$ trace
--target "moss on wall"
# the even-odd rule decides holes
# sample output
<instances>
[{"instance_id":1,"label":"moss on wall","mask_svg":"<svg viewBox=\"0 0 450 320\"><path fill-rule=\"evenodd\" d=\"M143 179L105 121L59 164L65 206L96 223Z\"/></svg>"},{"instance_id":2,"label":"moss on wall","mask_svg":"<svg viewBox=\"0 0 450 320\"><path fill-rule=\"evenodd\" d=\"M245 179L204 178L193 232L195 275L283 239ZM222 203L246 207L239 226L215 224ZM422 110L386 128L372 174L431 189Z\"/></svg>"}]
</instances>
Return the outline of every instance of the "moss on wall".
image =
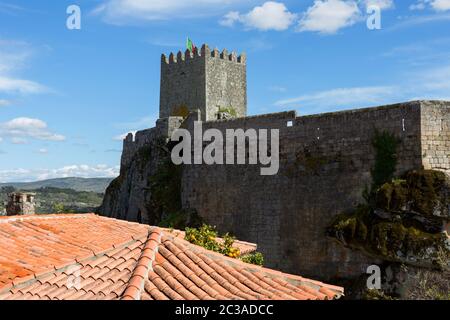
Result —
<instances>
[{"instance_id":1,"label":"moss on wall","mask_svg":"<svg viewBox=\"0 0 450 320\"><path fill-rule=\"evenodd\" d=\"M161 159L154 174L148 178L151 195L151 205L158 218L158 226L180 229L184 229L187 227L197 227L202 224L202 220L198 215L196 210L182 208L181 197L181 188L182 166L173 164L170 157L170 146L161 140L158 145L161 153Z\"/></svg>"},{"instance_id":2,"label":"moss on wall","mask_svg":"<svg viewBox=\"0 0 450 320\"><path fill-rule=\"evenodd\" d=\"M431 170L420 170L406 173L401 179L397 179L383 185L379 188L376 194L376 207L384 210L397 212L402 211L412 211L428 217L436 216L437 217L445 217L447 211L448 219L448 208L450 204L450 196L448 188L448 179L443 172Z\"/></svg>"},{"instance_id":3,"label":"moss on wall","mask_svg":"<svg viewBox=\"0 0 450 320\"><path fill-rule=\"evenodd\" d=\"M372 144L375 150L375 164L371 172L373 181L372 190L375 190L383 184L392 180L396 169L397 161L397 151L399 140L391 133L387 131L376 131L372 141Z\"/></svg>"},{"instance_id":4,"label":"moss on wall","mask_svg":"<svg viewBox=\"0 0 450 320\"><path fill-rule=\"evenodd\" d=\"M343 244L348 247L361 250L370 255L389 261L409 263L413 265L419 265L441 268L444 267L439 259L441 252L447 250L445 242L447 237L442 233L438 233L434 234L425 232L412 226L407 227L400 221L386 221L372 217L370 211L366 214L360 215L359 213L339 215L328 230L328 234L337 239Z\"/></svg>"},{"instance_id":5,"label":"moss on wall","mask_svg":"<svg viewBox=\"0 0 450 320\"><path fill-rule=\"evenodd\" d=\"M340 155L333 157L325 156L321 150L318 144L313 144L311 145L304 145L301 149L296 152L295 156L295 160L291 163L286 165L286 168L284 172L286 176L291 177L299 173L306 175L315 175L317 176L321 174L324 166L333 162L340 162Z\"/></svg>"},{"instance_id":6,"label":"moss on wall","mask_svg":"<svg viewBox=\"0 0 450 320\"><path fill-rule=\"evenodd\" d=\"M228 114L233 117L237 117L237 113L236 109L231 106L227 107L220 107L218 112L220 113L224 113Z\"/></svg>"},{"instance_id":7,"label":"moss on wall","mask_svg":"<svg viewBox=\"0 0 450 320\"><path fill-rule=\"evenodd\" d=\"M181 106L174 107L172 110L171 115L172 116L176 117L180 117L187 118L190 112L189 108L185 105L181 105Z\"/></svg>"},{"instance_id":8,"label":"moss on wall","mask_svg":"<svg viewBox=\"0 0 450 320\"><path fill-rule=\"evenodd\" d=\"M448 259L442 257L448 257L449 250L447 234L442 232L443 220L436 212L448 218L449 201L448 196L450 186L444 173L435 171L423 170L408 172L403 177L384 184L374 193L376 207L361 205L355 210L337 216L328 229L328 235L336 239L341 243L348 247L361 250L367 254L389 261L402 262L407 264L445 269L448 267Z\"/></svg>"}]
</instances>

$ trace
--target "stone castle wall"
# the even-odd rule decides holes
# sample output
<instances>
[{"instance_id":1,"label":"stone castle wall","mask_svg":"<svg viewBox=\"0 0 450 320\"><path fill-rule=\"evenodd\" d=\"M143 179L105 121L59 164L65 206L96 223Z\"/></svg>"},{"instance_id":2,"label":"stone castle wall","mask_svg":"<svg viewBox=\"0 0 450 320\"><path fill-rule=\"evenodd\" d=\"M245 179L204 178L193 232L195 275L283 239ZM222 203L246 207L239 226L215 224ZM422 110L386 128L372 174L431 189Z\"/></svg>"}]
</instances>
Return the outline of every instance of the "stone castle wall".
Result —
<instances>
[{"instance_id":1,"label":"stone castle wall","mask_svg":"<svg viewBox=\"0 0 450 320\"><path fill-rule=\"evenodd\" d=\"M422 141L422 150L424 166L427 169L434 169L443 170L450 173L450 102L438 101L433 101L431 102L423 102L422 107L421 125Z\"/></svg>"},{"instance_id":2,"label":"stone castle wall","mask_svg":"<svg viewBox=\"0 0 450 320\"><path fill-rule=\"evenodd\" d=\"M232 232L240 239L256 243L265 256L268 266L294 273L322 278L328 278L360 274L371 261L357 252L344 249L325 237L325 230L336 215L352 208L363 201L363 190L372 184L371 171L374 164L375 151L371 143L376 130L387 130L399 138L397 174L413 169L422 169L422 141L426 142L425 148L435 148L436 144L445 145L446 154L435 152L432 159L436 163L448 163L449 146L442 143L442 132L437 132L431 123L438 121L445 115L446 137L448 137L449 104L414 102L389 106L299 117L292 112L230 120L204 123L203 128L216 128L222 130L233 128L280 128L280 169L277 176L260 176L259 166L215 165L185 165L182 183L182 200L185 207L196 208L202 217L223 232ZM428 128L433 134L422 136L422 128ZM292 128L286 125L292 120ZM439 168L432 164L429 168Z\"/></svg>"},{"instance_id":3,"label":"stone castle wall","mask_svg":"<svg viewBox=\"0 0 450 320\"><path fill-rule=\"evenodd\" d=\"M234 109L237 117L245 117L247 114L247 97L246 62L244 56L236 57L235 53L228 54L225 50L219 55L218 51L213 51L210 55L207 51L206 68L206 100L207 110L206 119L217 119L216 115L220 108L228 108L230 107Z\"/></svg>"},{"instance_id":4,"label":"stone castle wall","mask_svg":"<svg viewBox=\"0 0 450 320\"><path fill-rule=\"evenodd\" d=\"M191 111L198 109L206 111L206 102L205 98L206 94L206 61L203 56L187 54L183 60L184 55L180 54L178 60L172 53L168 60L163 54L161 65L160 109L160 118L165 118L173 115L176 109L187 108Z\"/></svg>"},{"instance_id":5,"label":"stone castle wall","mask_svg":"<svg viewBox=\"0 0 450 320\"><path fill-rule=\"evenodd\" d=\"M175 56L172 52L168 58L162 54L161 65L160 114L160 118L165 118L187 110L191 111L200 110L204 121L216 119L219 108L227 108L231 107L235 110L238 117L242 117L246 115L247 98L246 65L245 55L237 56L234 52L230 54L224 49L221 54L217 49L212 51L205 44L199 53L196 49L193 53L187 50L184 54L180 52Z\"/></svg>"},{"instance_id":6,"label":"stone castle wall","mask_svg":"<svg viewBox=\"0 0 450 320\"><path fill-rule=\"evenodd\" d=\"M153 209L150 177L157 173L160 157L160 139L167 139L176 128L191 128L195 119L202 119L204 129L215 128L224 132L228 129L280 129L280 170L276 176L260 176L260 165L184 165L181 183L181 198L184 209L196 209L209 224L216 225L221 232L231 232L240 239L256 243L265 256L267 266L294 273L326 280L335 277L349 277L363 273L367 265L376 262L355 251L345 249L326 237L325 230L336 215L352 208L363 201L363 191L372 184L371 170L375 162L375 152L372 142L376 130L392 132L400 141L397 153L397 175L412 169L437 169L450 172L450 102L434 101L421 101L371 108L299 117L293 112L247 117L246 56L211 49L206 44L199 51L162 55L161 67L160 117L155 127L129 136L124 141L120 175L108 188L100 212L109 216L152 224L160 223ZM219 108L234 108L237 118L217 121ZM185 123L182 116L190 115Z\"/></svg>"},{"instance_id":7,"label":"stone castle wall","mask_svg":"<svg viewBox=\"0 0 450 320\"><path fill-rule=\"evenodd\" d=\"M183 121L183 117L171 117L157 120L155 127L149 129L136 132L136 134L129 133L123 142L123 149L121 159L121 169L127 168L138 150L142 148L150 145L156 140L162 136L164 140L171 136L172 132L176 129L179 128Z\"/></svg>"},{"instance_id":8,"label":"stone castle wall","mask_svg":"<svg viewBox=\"0 0 450 320\"><path fill-rule=\"evenodd\" d=\"M352 208L363 201L362 192L372 183L371 170L374 164L375 152L372 143L375 130L386 130L394 134L399 140L397 171L398 176L407 170L424 168L449 170L450 102L422 101L380 107L298 117L295 112L287 112L227 120L203 122L203 129L216 128L223 132L227 129L280 129L280 170L276 176L260 176L260 165L184 165L181 185L183 207L196 209L209 224L216 225L221 232L231 232L241 240L258 243L258 249L264 253L267 266L298 274L325 280L337 277L358 275L365 271L367 264L377 263L356 251L345 249L326 237L325 230L336 215ZM148 187L148 177L155 173L157 157L150 155L150 161L142 170L135 160L131 166L128 161L133 158L138 149L150 145L162 137L166 138L179 126L191 128L193 117L183 123L181 118L159 119L155 128L138 132L133 141L132 136L125 140L122 167L127 168L120 177L121 185L106 195L102 211L108 215L129 220L153 223L151 209L145 207L151 197Z\"/></svg>"}]
</instances>

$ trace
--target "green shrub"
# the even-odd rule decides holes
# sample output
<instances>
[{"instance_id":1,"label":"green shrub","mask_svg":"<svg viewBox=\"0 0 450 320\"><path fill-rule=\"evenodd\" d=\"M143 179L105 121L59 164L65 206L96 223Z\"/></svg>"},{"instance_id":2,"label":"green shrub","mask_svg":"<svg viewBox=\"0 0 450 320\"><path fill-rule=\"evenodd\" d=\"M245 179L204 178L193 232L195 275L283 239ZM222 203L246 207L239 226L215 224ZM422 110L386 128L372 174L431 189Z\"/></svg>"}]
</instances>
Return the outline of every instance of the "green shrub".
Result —
<instances>
[{"instance_id":1,"label":"green shrub","mask_svg":"<svg viewBox=\"0 0 450 320\"><path fill-rule=\"evenodd\" d=\"M236 117L237 116L237 112L234 108L230 106L231 107L220 107L219 109L219 113L227 113L233 117Z\"/></svg>"},{"instance_id":2,"label":"green shrub","mask_svg":"<svg viewBox=\"0 0 450 320\"><path fill-rule=\"evenodd\" d=\"M372 144L375 149L376 154L375 159L375 165L372 171L372 176L373 180L372 191L375 191L386 182L390 182L394 178L394 174L396 169L397 161L397 150L399 142L395 135L385 131L382 132L376 131L373 139Z\"/></svg>"},{"instance_id":3,"label":"green shrub","mask_svg":"<svg viewBox=\"0 0 450 320\"><path fill-rule=\"evenodd\" d=\"M53 206L53 212L56 213L64 213L66 212L66 208L65 208L64 204L60 203L54 203Z\"/></svg>"},{"instance_id":4,"label":"green shrub","mask_svg":"<svg viewBox=\"0 0 450 320\"><path fill-rule=\"evenodd\" d=\"M234 242L235 238L228 233L223 236L223 242L217 241L218 234L214 227L204 224L199 228L186 228L186 232L185 239L191 243L198 245L212 251L220 253L230 257L237 258L239 257L240 253L239 249L233 247Z\"/></svg>"},{"instance_id":5,"label":"green shrub","mask_svg":"<svg viewBox=\"0 0 450 320\"><path fill-rule=\"evenodd\" d=\"M375 289L368 289L363 296L363 300L395 300L395 298L387 294L381 290Z\"/></svg>"},{"instance_id":6,"label":"green shrub","mask_svg":"<svg viewBox=\"0 0 450 320\"><path fill-rule=\"evenodd\" d=\"M264 262L264 256L259 252L253 252L255 253L248 254L241 257L241 260L246 263L255 264L253 265L263 266Z\"/></svg>"}]
</instances>

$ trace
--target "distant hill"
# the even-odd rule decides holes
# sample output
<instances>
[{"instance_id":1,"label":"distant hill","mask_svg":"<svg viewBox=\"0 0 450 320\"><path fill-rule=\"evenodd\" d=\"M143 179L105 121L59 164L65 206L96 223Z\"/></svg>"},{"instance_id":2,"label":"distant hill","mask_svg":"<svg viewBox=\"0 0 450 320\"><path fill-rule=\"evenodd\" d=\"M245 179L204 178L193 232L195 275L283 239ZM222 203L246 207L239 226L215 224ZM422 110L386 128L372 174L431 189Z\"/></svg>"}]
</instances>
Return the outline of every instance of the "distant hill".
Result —
<instances>
[{"instance_id":1,"label":"distant hill","mask_svg":"<svg viewBox=\"0 0 450 320\"><path fill-rule=\"evenodd\" d=\"M26 190L35 193L36 207L36 213L39 214L64 213L85 213L96 212L97 208L101 205L103 197L103 193L98 193L90 191L76 191L72 189L66 189L50 187L44 187L37 189L28 189ZM5 208L5 204L7 200L7 194L16 190L12 187L8 186L6 187L0 188L0 215L4 214Z\"/></svg>"},{"instance_id":2,"label":"distant hill","mask_svg":"<svg viewBox=\"0 0 450 320\"><path fill-rule=\"evenodd\" d=\"M99 193L104 193L113 178L78 178L73 177L69 178L62 178L45 180L33 182L21 183L0 183L0 188L7 186L11 186L16 189L25 190L34 190L42 188L51 188L68 189L72 189L76 191L83 191Z\"/></svg>"}]
</instances>

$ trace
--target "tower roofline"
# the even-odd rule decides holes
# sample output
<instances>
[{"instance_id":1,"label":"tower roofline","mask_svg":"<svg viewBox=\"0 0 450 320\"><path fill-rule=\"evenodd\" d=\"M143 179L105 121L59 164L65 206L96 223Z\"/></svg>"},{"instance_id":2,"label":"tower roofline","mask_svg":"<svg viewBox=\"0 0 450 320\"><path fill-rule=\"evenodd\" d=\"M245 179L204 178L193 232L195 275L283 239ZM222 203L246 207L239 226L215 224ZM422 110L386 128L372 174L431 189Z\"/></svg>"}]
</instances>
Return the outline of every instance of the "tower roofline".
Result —
<instances>
[{"instance_id":1,"label":"tower roofline","mask_svg":"<svg viewBox=\"0 0 450 320\"><path fill-rule=\"evenodd\" d=\"M238 56L234 50L229 54L227 49L223 49L221 53L217 48L211 50L207 44L203 44L200 50L195 48L192 53L189 49L183 52L181 50L176 53L172 52L168 55L164 54L161 55L161 64L172 64L179 63L190 60L194 60L207 57L220 59L228 61L242 64L246 64L246 54L242 53Z\"/></svg>"}]
</instances>

